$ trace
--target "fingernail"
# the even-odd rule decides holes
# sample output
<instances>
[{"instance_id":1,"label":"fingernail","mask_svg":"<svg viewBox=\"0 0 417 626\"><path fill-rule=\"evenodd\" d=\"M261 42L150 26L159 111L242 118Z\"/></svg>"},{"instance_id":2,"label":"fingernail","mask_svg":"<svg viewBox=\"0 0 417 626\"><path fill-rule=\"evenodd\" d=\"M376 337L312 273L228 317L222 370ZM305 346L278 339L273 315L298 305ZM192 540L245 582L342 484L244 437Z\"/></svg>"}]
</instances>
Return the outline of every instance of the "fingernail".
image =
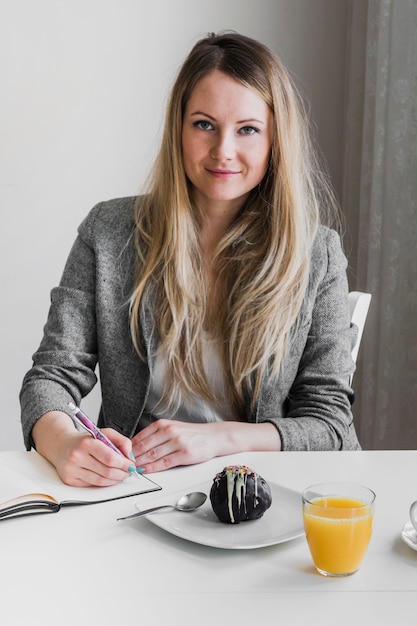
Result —
<instances>
[{"instance_id":1,"label":"fingernail","mask_svg":"<svg viewBox=\"0 0 417 626\"><path fill-rule=\"evenodd\" d=\"M132 450L131 452L130 450L129 454L130 458L134 461L135 461L135 457Z\"/></svg>"},{"instance_id":2,"label":"fingernail","mask_svg":"<svg viewBox=\"0 0 417 626\"><path fill-rule=\"evenodd\" d=\"M135 468L137 473L141 473L145 472L145 468L143 467L137 467Z\"/></svg>"},{"instance_id":3,"label":"fingernail","mask_svg":"<svg viewBox=\"0 0 417 626\"><path fill-rule=\"evenodd\" d=\"M134 474L137 471L135 466L134 465L130 465L128 468L129 473L133 472Z\"/></svg>"}]
</instances>

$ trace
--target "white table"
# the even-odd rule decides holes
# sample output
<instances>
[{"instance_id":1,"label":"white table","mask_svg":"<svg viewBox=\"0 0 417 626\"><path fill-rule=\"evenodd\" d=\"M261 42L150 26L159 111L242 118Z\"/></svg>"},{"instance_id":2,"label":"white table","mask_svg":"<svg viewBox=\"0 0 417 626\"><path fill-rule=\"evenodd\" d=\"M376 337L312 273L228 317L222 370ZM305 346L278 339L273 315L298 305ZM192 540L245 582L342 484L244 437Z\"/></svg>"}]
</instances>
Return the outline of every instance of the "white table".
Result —
<instances>
[{"instance_id":1,"label":"white table","mask_svg":"<svg viewBox=\"0 0 417 626\"><path fill-rule=\"evenodd\" d=\"M0 522L0 624L6 626L65 624L83 625L138 624L206 625L299 624L305 619L309 624L366 625L403 624L407 616L417 615L417 553L403 543L400 535L411 502L417 498L417 451L375 451L371 452L249 453L214 459L204 464L171 470L153 475L164 491L98 505L63 509L57 514L36 516ZM347 578L327 578L315 573L304 536L275 546L252 550L223 550L192 543L163 531L144 518L129 522L117 522L116 517L135 512L135 501L144 504L181 490L185 493L198 483L209 480L226 465L233 463L247 464L267 479L299 491L311 484L328 480L359 482L374 489L377 495L374 531L369 548L359 572Z\"/></svg>"}]
</instances>

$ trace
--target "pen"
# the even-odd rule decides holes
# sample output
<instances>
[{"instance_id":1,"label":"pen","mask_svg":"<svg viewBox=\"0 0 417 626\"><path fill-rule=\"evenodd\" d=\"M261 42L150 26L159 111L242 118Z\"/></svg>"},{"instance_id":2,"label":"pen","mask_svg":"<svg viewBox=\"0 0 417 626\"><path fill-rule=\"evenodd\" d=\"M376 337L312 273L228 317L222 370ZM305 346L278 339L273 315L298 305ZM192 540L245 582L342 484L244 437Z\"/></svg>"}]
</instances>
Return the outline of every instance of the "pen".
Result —
<instances>
[{"instance_id":1,"label":"pen","mask_svg":"<svg viewBox=\"0 0 417 626\"><path fill-rule=\"evenodd\" d=\"M81 409L71 402L69 402L68 406L72 414L72 418L75 423L79 425L88 432L96 439L100 441L120 455L125 456L96 426ZM134 468L134 470L132 465L129 469L129 474L139 478L138 473L141 469Z\"/></svg>"}]
</instances>

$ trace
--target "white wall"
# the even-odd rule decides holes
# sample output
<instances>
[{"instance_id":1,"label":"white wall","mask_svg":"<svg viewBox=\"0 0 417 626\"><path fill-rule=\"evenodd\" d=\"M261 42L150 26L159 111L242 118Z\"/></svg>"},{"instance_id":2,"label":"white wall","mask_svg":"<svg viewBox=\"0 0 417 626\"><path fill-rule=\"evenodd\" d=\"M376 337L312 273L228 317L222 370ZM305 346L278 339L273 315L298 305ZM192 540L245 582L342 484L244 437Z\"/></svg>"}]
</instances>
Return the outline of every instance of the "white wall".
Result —
<instances>
[{"instance_id":1,"label":"white wall","mask_svg":"<svg viewBox=\"0 0 417 626\"><path fill-rule=\"evenodd\" d=\"M78 224L93 204L101 200L137 192L153 156L163 117L164 99L178 67L193 43L207 32L230 28L258 38L272 47L299 78L312 103L312 114L318 124L320 141L329 162L336 187L340 189L344 55L347 0L151 0L0 0L0 239L1 304L0 311L0 449L22 449L18 396L22 377L31 364L31 356L39 343L49 304L49 291L58 281Z\"/></svg>"}]
</instances>

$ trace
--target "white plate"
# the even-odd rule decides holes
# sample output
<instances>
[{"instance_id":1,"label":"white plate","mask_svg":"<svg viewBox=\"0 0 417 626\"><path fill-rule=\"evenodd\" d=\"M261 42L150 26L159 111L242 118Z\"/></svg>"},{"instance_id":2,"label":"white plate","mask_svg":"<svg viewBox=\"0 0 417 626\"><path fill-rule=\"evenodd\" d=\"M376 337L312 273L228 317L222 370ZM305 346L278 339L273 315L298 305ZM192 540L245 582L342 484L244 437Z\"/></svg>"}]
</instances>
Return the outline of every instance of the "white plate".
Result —
<instances>
[{"instance_id":1,"label":"white plate","mask_svg":"<svg viewBox=\"0 0 417 626\"><path fill-rule=\"evenodd\" d=\"M145 516L151 523L176 536L193 542L212 547L227 549L253 549L281 543L294 539L304 534L302 514L301 494L268 480L272 495L272 502L271 506L260 519L243 522L236 524L227 524L220 522L212 509L209 497L212 482L193 486L192 491L202 491L207 494L207 501L198 509L192 512L186 513L168 509L153 513ZM192 489L175 494L166 501L162 496L151 503L173 503ZM140 511L144 507L136 504L136 508Z\"/></svg>"},{"instance_id":2,"label":"white plate","mask_svg":"<svg viewBox=\"0 0 417 626\"><path fill-rule=\"evenodd\" d=\"M404 542L412 548L412 549L417 551L417 533L412 524L410 520L409 520L404 524L401 535Z\"/></svg>"}]
</instances>

